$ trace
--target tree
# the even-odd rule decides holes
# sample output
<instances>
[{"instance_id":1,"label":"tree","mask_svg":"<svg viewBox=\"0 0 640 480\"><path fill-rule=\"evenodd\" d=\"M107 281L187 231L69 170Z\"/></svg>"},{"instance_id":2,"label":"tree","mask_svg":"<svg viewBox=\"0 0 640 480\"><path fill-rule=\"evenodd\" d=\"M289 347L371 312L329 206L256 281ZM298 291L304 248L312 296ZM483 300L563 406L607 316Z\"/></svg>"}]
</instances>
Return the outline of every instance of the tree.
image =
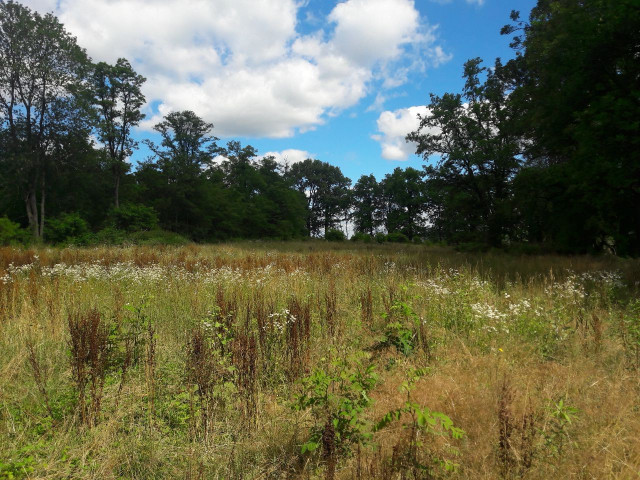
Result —
<instances>
[{"instance_id":1,"label":"tree","mask_svg":"<svg viewBox=\"0 0 640 480\"><path fill-rule=\"evenodd\" d=\"M425 184L422 179L422 174L416 169L409 167L404 170L398 167L391 174L387 174L382 182L382 186L386 203L386 228L389 233L402 233L410 239L424 235L425 217L427 200L425 194Z\"/></svg>"},{"instance_id":2,"label":"tree","mask_svg":"<svg viewBox=\"0 0 640 480\"><path fill-rule=\"evenodd\" d=\"M539 0L526 23L521 21L518 12L512 12L513 24L503 28L502 34L517 33L512 45L519 53L512 62L522 73L519 87L513 93L513 102L521 106L518 124L522 135L527 139L526 168L518 182L521 198L528 203L520 208L536 224L526 224L526 230L565 251L587 251L612 240L618 253L640 255L640 170L640 78L640 9L636 0L565 0L561 1ZM543 200L533 205L527 192L548 189ZM537 208L532 216L525 208Z\"/></svg>"},{"instance_id":3,"label":"tree","mask_svg":"<svg viewBox=\"0 0 640 480\"><path fill-rule=\"evenodd\" d=\"M141 88L146 79L142 76L137 74L126 59L120 57L114 66L101 62L95 65L92 78L93 96L98 118L97 125L98 138L103 143L114 179L114 199L115 207L119 209L120 201L120 186L122 178L130 168L126 161L138 144L131 138L131 129L138 124L146 116L139 111L145 101Z\"/></svg>"},{"instance_id":4,"label":"tree","mask_svg":"<svg viewBox=\"0 0 640 480\"><path fill-rule=\"evenodd\" d=\"M345 215L350 205L349 190L351 180L343 175L339 167L318 160L306 159L305 161L296 163L291 166L287 174L294 187L307 198L307 208L308 212L307 223L307 230L310 236L320 236L323 232L336 227Z\"/></svg>"},{"instance_id":5,"label":"tree","mask_svg":"<svg viewBox=\"0 0 640 480\"><path fill-rule=\"evenodd\" d=\"M184 233L198 239L205 238L211 231L211 217L208 210L217 208L211 201L215 197L210 190L206 174L213 163L214 154L219 150L216 143L217 138L211 135L213 125L204 121L192 111L182 111L168 113L154 128L162 137L161 145L157 145L150 141L146 142L155 155L157 163L146 162L142 165L139 178L145 178L147 191L153 202L153 206L159 214L161 223L166 228Z\"/></svg>"},{"instance_id":6,"label":"tree","mask_svg":"<svg viewBox=\"0 0 640 480\"><path fill-rule=\"evenodd\" d=\"M51 13L43 16L13 1L0 2L0 117L3 133L3 160L6 178L18 189L25 204L28 223L34 238L41 239L44 231L47 184L47 173L75 137L85 137L88 132L83 98L86 73L90 62L84 51Z\"/></svg>"},{"instance_id":7,"label":"tree","mask_svg":"<svg viewBox=\"0 0 640 480\"><path fill-rule=\"evenodd\" d=\"M353 187L352 194L353 208L352 217L356 231L374 235L379 227L384 223L384 213L383 190L382 185L378 183L373 175L362 175Z\"/></svg>"},{"instance_id":8,"label":"tree","mask_svg":"<svg viewBox=\"0 0 640 480\"><path fill-rule=\"evenodd\" d=\"M419 117L420 123L419 128L407 136L407 140L418 143L417 153L427 160L433 155L440 157L435 166L427 166L425 170L429 182L432 202L440 205L432 211L443 216L457 215L465 218L464 230L474 232L477 240L500 246L504 237L512 233L513 219L511 209L511 180L519 168L522 145L521 138L514 129L510 121L516 108L509 100L509 94L512 88L509 75L512 71L504 67L498 58L493 69L482 67L480 58L465 62L464 71L465 84L463 95L447 93L442 96L432 95L427 114ZM456 240L454 232L447 232L448 240Z\"/></svg>"}]
</instances>

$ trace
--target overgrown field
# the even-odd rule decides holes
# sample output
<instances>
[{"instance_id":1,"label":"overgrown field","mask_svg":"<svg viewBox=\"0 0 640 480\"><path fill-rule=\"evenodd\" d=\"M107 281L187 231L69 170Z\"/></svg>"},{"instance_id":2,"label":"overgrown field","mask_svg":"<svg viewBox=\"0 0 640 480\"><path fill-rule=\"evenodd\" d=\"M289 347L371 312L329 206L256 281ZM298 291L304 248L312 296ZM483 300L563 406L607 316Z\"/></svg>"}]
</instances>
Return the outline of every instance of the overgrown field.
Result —
<instances>
[{"instance_id":1,"label":"overgrown field","mask_svg":"<svg viewBox=\"0 0 640 480\"><path fill-rule=\"evenodd\" d=\"M34 250L0 249L0 478L155 478L218 479L333 478L337 479L502 478L636 478L640 473L640 274L638 261L601 257L518 257L495 254L469 257L449 250L415 246L359 246L307 242L201 246Z\"/></svg>"}]
</instances>

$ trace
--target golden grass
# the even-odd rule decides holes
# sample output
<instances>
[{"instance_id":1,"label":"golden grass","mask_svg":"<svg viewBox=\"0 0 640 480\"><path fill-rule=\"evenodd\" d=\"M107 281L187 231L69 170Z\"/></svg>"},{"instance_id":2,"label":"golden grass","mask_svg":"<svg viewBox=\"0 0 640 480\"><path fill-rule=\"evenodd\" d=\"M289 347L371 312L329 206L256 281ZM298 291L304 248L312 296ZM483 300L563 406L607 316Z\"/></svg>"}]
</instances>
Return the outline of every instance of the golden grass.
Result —
<instances>
[{"instance_id":1,"label":"golden grass","mask_svg":"<svg viewBox=\"0 0 640 480\"><path fill-rule=\"evenodd\" d=\"M639 262L611 257L516 257L498 253L471 255L436 247L353 244L250 242L209 246L46 249L0 249L0 478L320 478L327 474L321 452L301 454L311 426L323 421L314 409L295 410L291 407L301 390L300 378L316 369L331 370L331 360L362 352L379 377L362 418L372 423L404 404L408 395L399 388L415 368L425 369L409 395L416 404L447 415L466 433L461 441L434 434L422 436L420 459L447 458L459 465L450 473L432 464L429 474L389 468L393 458L408 450L409 414L375 434L363 445L350 444L338 458L336 478L531 478L637 478L640 474L640 379L633 341L640 341L640 322L633 303L638 299ZM81 425L70 365L68 317L96 309L113 333L112 341L124 352L126 330L140 312L142 325L153 324L156 345L151 371L145 351L121 380L122 354L106 372L102 410L96 426ZM187 372L189 343L195 329L211 329L216 355L228 348L230 355L217 357L209 425L201 424L201 399ZM384 341L387 324L395 319L422 339L408 357ZM508 414L512 429L508 452L500 449L500 423ZM32 341L43 379L39 384L29 357L28 341ZM308 333L290 318L303 316L306 304L310 313ZM43 387L54 413L48 414ZM246 408L246 399L255 400L255 407Z\"/></svg>"}]
</instances>

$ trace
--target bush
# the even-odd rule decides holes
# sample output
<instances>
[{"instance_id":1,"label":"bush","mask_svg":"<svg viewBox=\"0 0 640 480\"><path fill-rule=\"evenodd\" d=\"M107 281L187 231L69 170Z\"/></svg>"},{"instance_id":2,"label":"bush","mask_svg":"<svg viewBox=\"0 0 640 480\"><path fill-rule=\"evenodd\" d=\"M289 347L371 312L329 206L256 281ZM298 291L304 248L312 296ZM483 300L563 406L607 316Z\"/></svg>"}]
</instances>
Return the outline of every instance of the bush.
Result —
<instances>
[{"instance_id":1,"label":"bush","mask_svg":"<svg viewBox=\"0 0 640 480\"><path fill-rule=\"evenodd\" d=\"M372 243L373 238L372 236L366 233L360 232L356 232L351 238L350 240L356 242Z\"/></svg>"},{"instance_id":2,"label":"bush","mask_svg":"<svg viewBox=\"0 0 640 480\"><path fill-rule=\"evenodd\" d=\"M381 232L377 232L379 233L376 233L375 238L376 242L381 244L387 241L387 235Z\"/></svg>"},{"instance_id":3,"label":"bush","mask_svg":"<svg viewBox=\"0 0 640 480\"><path fill-rule=\"evenodd\" d=\"M110 211L109 216L110 223L112 227L118 230L123 230L128 232L141 231L148 231L156 229L158 224L158 217L154 209L141 204L124 204L118 208L114 208Z\"/></svg>"},{"instance_id":4,"label":"bush","mask_svg":"<svg viewBox=\"0 0 640 480\"><path fill-rule=\"evenodd\" d=\"M49 220L45 227L44 233L46 241L56 244L63 243L86 244L90 241L90 233L88 223L77 213L64 213L58 217Z\"/></svg>"},{"instance_id":5,"label":"bush","mask_svg":"<svg viewBox=\"0 0 640 480\"><path fill-rule=\"evenodd\" d=\"M95 244L104 245L119 245L125 242L127 235L126 231L120 230L112 227L108 227L101 230L94 234L91 243Z\"/></svg>"},{"instance_id":6,"label":"bush","mask_svg":"<svg viewBox=\"0 0 640 480\"><path fill-rule=\"evenodd\" d=\"M163 230L153 230L151 231L143 231L135 232L129 235L126 240L137 245L183 245L189 243L189 240L180 234Z\"/></svg>"},{"instance_id":7,"label":"bush","mask_svg":"<svg viewBox=\"0 0 640 480\"><path fill-rule=\"evenodd\" d=\"M181 245L188 244L190 240L176 233L158 229L147 231L128 232L110 227L101 230L91 237L91 243L102 245Z\"/></svg>"},{"instance_id":8,"label":"bush","mask_svg":"<svg viewBox=\"0 0 640 480\"><path fill-rule=\"evenodd\" d=\"M410 239L404 234L399 232L393 232L386 235L386 241L394 243L409 243Z\"/></svg>"},{"instance_id":9,"label":"bush","mask_svg":"<svg viewBox=\"0 0 640 480\"><path fill-rule=\"evenodd\" d=\"M336 229L331 229L325 232L325 239L329 241L339 242L340 241L344 241L346 238L345 234L341 231Z\"/></svg>"},{"instance_id":10,"label":"bush","mask_svg":"<svg viewBox=\"0 0 640 480\"><path fill-rule=\"evenodd\" d=\"M22 244L28 242L29 236L29 232L26 230L21 228L19 224L10 220L6 217L0 217L0 245L6 246L7 245Z\"/></svg>"}]
</instances>

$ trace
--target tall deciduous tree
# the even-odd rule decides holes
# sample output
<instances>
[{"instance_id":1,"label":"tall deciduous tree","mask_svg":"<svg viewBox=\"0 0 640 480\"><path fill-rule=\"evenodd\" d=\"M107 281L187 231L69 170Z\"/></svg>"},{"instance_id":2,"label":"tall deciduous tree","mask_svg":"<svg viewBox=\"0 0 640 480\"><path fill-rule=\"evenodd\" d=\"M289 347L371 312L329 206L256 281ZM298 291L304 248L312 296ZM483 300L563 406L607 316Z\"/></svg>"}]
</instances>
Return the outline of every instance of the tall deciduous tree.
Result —
<instances>
[{"instance_id":1,"label":"tall deciduous tree","mask_svg":"<svg viewBox=\"0 0 640 480\"><path fill-rule=\"evenodd\" d=\"M25 204L28 222L34 238L41 239L44 231L47 184L47 173L61 156L61 152L69 145L72 137L85 137L87 133L85 103L81 101L89 60L84 51L76 44L76 40L67 32L57 18L50 14L42 16L26 7L12 1L0 2L0 121L2 125L4 139L2 160L6 178L18 188Z\"/></svg>"},{"instance_id":2,"label":"tall deciduous tree","mask_svg":"<svg viewBox=\"0 0 640 480\"><path fill-rule=\"evenodd\" d=\"M513 24L502 29L504 34L517 34L512 44L520 53L513 62L523 72L520 87L511 95L521 108L519 123L522 133L528 140L526 169L518 180L519 197L523 200L522 210L526 213L526 229L560 249L568 251L586 251L611 241L620 254L640 254L640 118L640 10L637 0L539 0L526 23L520 21L518 12L512 12Z\"/></svg>"},{"instance_id":3,"label":"tall deciduous tree","mask_svg":"<svg viewBox=\"0 0 640 480\"><path fill-rule=\"evenodd\" d=\"M389 233L402 233L411 239L424 234L426 221L427 201L425 193L425 186L421 172L413 168L409 167L404 170L398 167L391 174L387 174L381 183L386 203L386 228Z\"/></svg>"},{"instance_id":4,"label":"tall deciduous tree","mask_svg":"<svg viewBox=\"0 0 640 480\"><path fill-rule=\"evenodd\" d=\"M293 164L286 174L296 189L306 196L308 209L307 228L310 236L318 236L323 232L336 227L343 219L350 205L349 190L351 180L343 175L339 167L318 160L307 159L304 161Z\"/></svg>"},{"instance_id":5,"label":"tall deciduous tree","mask_svg":"<svg viewBox=\"0 0 640 480\"><path fill-rule=\"evenodd\" d=\"M353 209L352 218L356 231L366 233L373 235L384 222L385 213L384 208L383 190L382 186L373 175L362 175L353 187L352 194Z\"/></svg>"},{"instance_id":6,"label":"tall deciduous tree","mask_svg":"<svg viewBox=\"0 0 640 480\"><path fill-rule=\"evenodd\" d=\"M161 222L167 228L177 231L182 231L198 238L204 237L210 229L210 216L206 211L214 206L210 203L211 196L205 173L212 164L214 156L219 150L216 143L217 138L210 134L214 126L206 122L192 111L181 111L168 113L154 128L163 137L159 146L149 140L146 143L156 156L156 165L148 163L143 166L146 178L159 177L153 174L155 169L159 175L160 183L152 194L155 198L154 206L160 215Z\"/></svg>"},{"instance_id":7,"label":"tall deciduous tree","mask_svg":"<svg viewBox=\"0 0 640 480\"><path fill-rule=\"evenodd\" d=\"M407 140L418 143L417 153L427 159L433 155L440 157L436 165L425 168L435 201L444 203L434 210L444 216L455 215L466 217L467 224L463 228L467 231L476 231L476 239L499 246L504 236L510 234L513 221L510 209L511 181L519 166L522 144L510 121L514 108L508 97L512 86L501 62L497 59L493 69L482 67L480 59L473 59L465 63L464 69L465 87L462 95L447 93L442 96L431 95L428 114L421 116L419 128L407 136ZM450 232L448 240L456 240L454 232Z\"/></svg>"},{"instance_id":8,"label":"tall deciduous tree","mask_svg":"<svg viewBox=\"0 0 640 480\"><path fill-rule=\"evenodd\" d=\"M94 101L98 117L97 128L98 138L104 145L108 160L109 167L113 174L114 180L114 202L117 209L120 204L120 188L122 177L130 170L126 160L137 146L137 142L131 137L131 131L144 117L140 110L145 101L141 88L146 80L143 76L137 74L126 59L120 57L114 66L100 61L95 67L92 78Z\"/></svg>"}]
</instances>

